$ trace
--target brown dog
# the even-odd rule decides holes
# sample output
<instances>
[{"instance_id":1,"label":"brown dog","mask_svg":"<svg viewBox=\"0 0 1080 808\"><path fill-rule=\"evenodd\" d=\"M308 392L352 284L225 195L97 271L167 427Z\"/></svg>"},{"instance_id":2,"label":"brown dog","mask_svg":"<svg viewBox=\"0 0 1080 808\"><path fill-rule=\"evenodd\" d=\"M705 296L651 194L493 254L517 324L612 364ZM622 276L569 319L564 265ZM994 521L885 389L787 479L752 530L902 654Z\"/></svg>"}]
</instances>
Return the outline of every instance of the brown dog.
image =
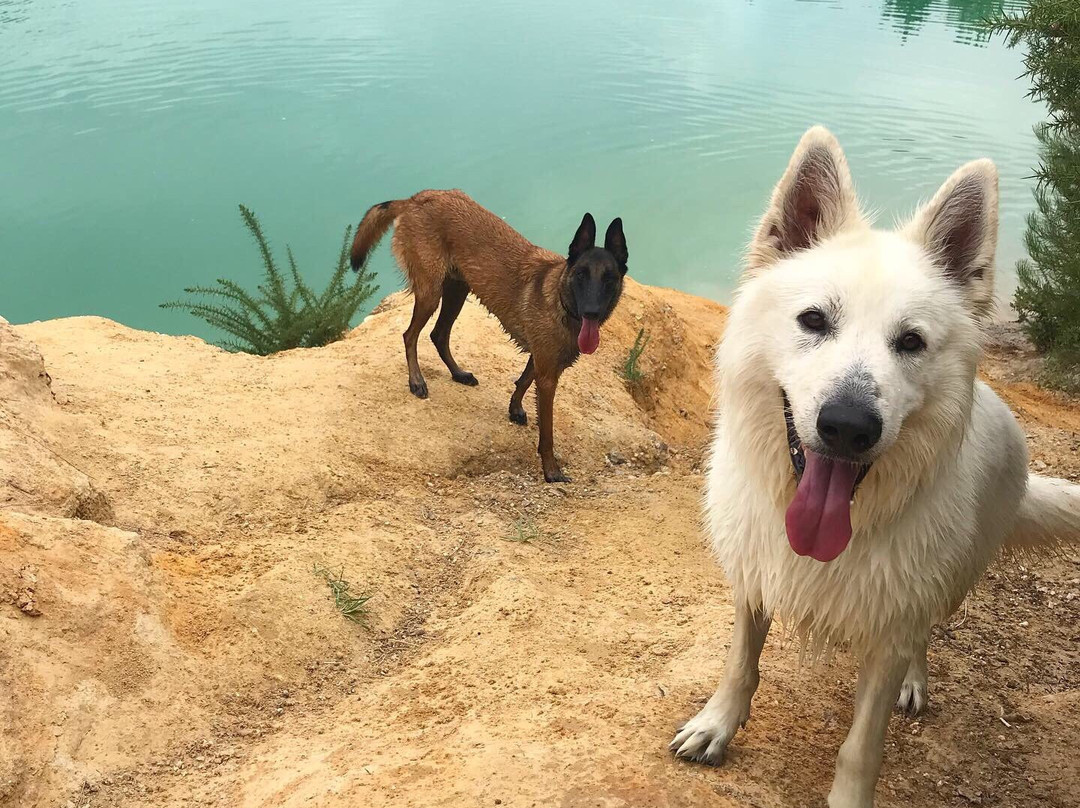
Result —
<instances>
[{"instance_id":1,"label":"brown dog","mask_svg":"<svg viewBox=\"0 0 1080 808\"><path fill-rule=\"evenodd\" d=\"M427 398L428 390L417 361L418 334L442 302L441 311L430 336L455 382L477 385L474 375L460 368L449 351L450 331L470 291L494 314L520 349L531 354L509 403L509 420L526 425L528 421L521 402L529 386L536 380L540 438L538 448L547 482L570 482L555 460L552 432L553 400L560 375L583 353L594 353L599 343L599 327L608 319L621 295L628 254L620 218L611 221L603 249L595 246L596 224L587 212L571 242L567 258L532 244L502 220L459 191L426 190L404 200L384 202L369 209L358 226L351 252L351 266L358 270L392 223L396 226L391 249L415 296L412 320L404 335L410 389L417 397Z\"/></svg>"}]
</instances>

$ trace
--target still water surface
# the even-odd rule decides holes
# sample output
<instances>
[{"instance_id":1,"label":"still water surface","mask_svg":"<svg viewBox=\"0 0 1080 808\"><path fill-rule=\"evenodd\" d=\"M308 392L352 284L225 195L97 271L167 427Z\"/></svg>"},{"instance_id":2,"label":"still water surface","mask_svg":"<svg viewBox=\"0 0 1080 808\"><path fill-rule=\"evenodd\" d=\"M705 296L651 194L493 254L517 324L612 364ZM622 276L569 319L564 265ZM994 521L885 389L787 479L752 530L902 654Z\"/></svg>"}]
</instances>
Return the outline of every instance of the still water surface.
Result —
<instances>
[{"instance_id":1,"label":"still water surface","mask_svg":"<svg viewBox=\"0 0 1080 808\"><path fill-rule=\"evenodd\" d=\"M890 218L928 195L961 162L984 155L996 160L1002 172L1001 293L1008 294L1028 209L1036 147L1032 131L1043 110L1024 97L1021 56L979 32L978 21L1000 4L977 0L754 0L667 0L663 3L563 0L309 0L290 3L242 0L0 0L0 313L16 322L92 312L136 327L214 337L200 321L156 305L223 275L253 285L261 269L235 208L241 201L256 210L275 245L291 244L303 269L318 283L329 275L344 227L373 203L428 187L461 187L539 244L563 251L585 209L604 222L620 214L626 223L633 277L725 301L733 287L745 238L803 129L816 122L830 126L844 144L863 195ZM385 247L373 260L384 293L401 286Z\"/></svg>"}]
</instances>

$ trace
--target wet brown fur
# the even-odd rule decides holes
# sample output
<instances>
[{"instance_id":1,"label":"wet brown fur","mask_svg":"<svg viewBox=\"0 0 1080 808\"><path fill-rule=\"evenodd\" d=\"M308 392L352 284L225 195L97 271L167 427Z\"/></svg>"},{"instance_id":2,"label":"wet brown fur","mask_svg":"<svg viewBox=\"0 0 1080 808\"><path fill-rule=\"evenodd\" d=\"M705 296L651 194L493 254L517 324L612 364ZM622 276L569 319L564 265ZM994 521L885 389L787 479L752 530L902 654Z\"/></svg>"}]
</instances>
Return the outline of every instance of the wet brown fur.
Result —
<instances>
[{"instance_id":1,"label":"wet brown fur","mask_svg":"<svg viewBox=\"0 0 1080 808\"><path fill-rule=\"evenodd\" d=\"M385 202L370 208L358 226L351 253L352 267L359 268L387 230L394 224L392 251L414 294L414 311L404 339L411 391L420 398L427 398L427 386L417 362L416 347L419 332L442 304L431 338L455 382L476 386L476 378L456 364L448 344L451 330L470 290L492 312L519 347L531 355L508 404L510 421L524 425L528 421L521 402L530 385L536 381L540 438L538 447L546 481L570 481L560 469L553 450L552 421L554 396L561 373L578 359L577 335L581 326L568 258L532 244L504 221L458 190L424 190L408 199ZM604 257L607 251L593 248L595 225L588 213L574 241L580 238L587 222L593 228L586 253L570 256L599 278L607 268L607 287L613 286L609 264L619 267L617 288L607 294L605 309L598 318L601 323L609 316L621 291L626 255L620 220L613 222L608 235L609 243L616 225L622 260Z\"/></svg>"}]
</instances>

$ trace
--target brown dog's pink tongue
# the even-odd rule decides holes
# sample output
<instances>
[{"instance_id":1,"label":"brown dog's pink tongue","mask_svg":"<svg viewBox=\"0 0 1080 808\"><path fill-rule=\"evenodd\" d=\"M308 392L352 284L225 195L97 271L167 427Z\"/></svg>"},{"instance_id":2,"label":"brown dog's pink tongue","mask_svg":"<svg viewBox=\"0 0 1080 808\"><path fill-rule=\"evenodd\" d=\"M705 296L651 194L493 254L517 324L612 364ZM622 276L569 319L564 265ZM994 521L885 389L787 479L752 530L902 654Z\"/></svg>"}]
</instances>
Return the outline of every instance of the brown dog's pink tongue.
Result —
<instances>
[{"instance_id":1,"label":"brown dog's pink tongue","mask_svg":"<svg viewBox=\"0 0 1080 808\"><path fill-rule=\"evenodd\" d=\"M599 324L597 320L588 318L583 318L581 327L578 337L578 346L580 351L585 354L592 354L597 349L600 340L599 329Z\"/></svg>"},{"instance_id":2,"label":"brown dog's pink tongue","mask_svg":"<svg viewBox=\"0 0 1080 808\"><path fill-rule=\"evenodd\" d=\"M824 562L833 560L843 552L851 538L850 504L859 470L858 466L826 457L804 448L806 464L795 497L787 509L785 523L790 545L796 553Z\"/></svg>"}]
</instances>

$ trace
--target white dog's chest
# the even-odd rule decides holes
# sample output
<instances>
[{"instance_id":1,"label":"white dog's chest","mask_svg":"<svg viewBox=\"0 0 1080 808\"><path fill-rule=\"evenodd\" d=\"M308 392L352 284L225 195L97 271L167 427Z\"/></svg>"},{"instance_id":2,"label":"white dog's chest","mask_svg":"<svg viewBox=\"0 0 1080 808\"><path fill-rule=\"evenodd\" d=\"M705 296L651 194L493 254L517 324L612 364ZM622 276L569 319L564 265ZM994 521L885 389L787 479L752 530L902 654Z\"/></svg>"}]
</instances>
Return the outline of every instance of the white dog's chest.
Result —
<instances>
[{"instance_id":1,"label":"white dog's chest","mask_svg":"<svg viewBox=\"0 0 1080 808\"><path fill-rule=\"evenodd\" d=\"M737 595L777 616L783 623L809 637L812 645L850 643L857 648L889 642L913 650L932 625L951 614L989 561L989 548L972 534L973 518L943 525L933 504L917 503L894 524L870 534L857 528L847 549L835 560L825 563L797 555L788 544L782 508L734 464L720 460L711 466L707 503L712 547ZM714 457L731 457L731 452L715 452Z\"/></svg>"}]
</instances>

